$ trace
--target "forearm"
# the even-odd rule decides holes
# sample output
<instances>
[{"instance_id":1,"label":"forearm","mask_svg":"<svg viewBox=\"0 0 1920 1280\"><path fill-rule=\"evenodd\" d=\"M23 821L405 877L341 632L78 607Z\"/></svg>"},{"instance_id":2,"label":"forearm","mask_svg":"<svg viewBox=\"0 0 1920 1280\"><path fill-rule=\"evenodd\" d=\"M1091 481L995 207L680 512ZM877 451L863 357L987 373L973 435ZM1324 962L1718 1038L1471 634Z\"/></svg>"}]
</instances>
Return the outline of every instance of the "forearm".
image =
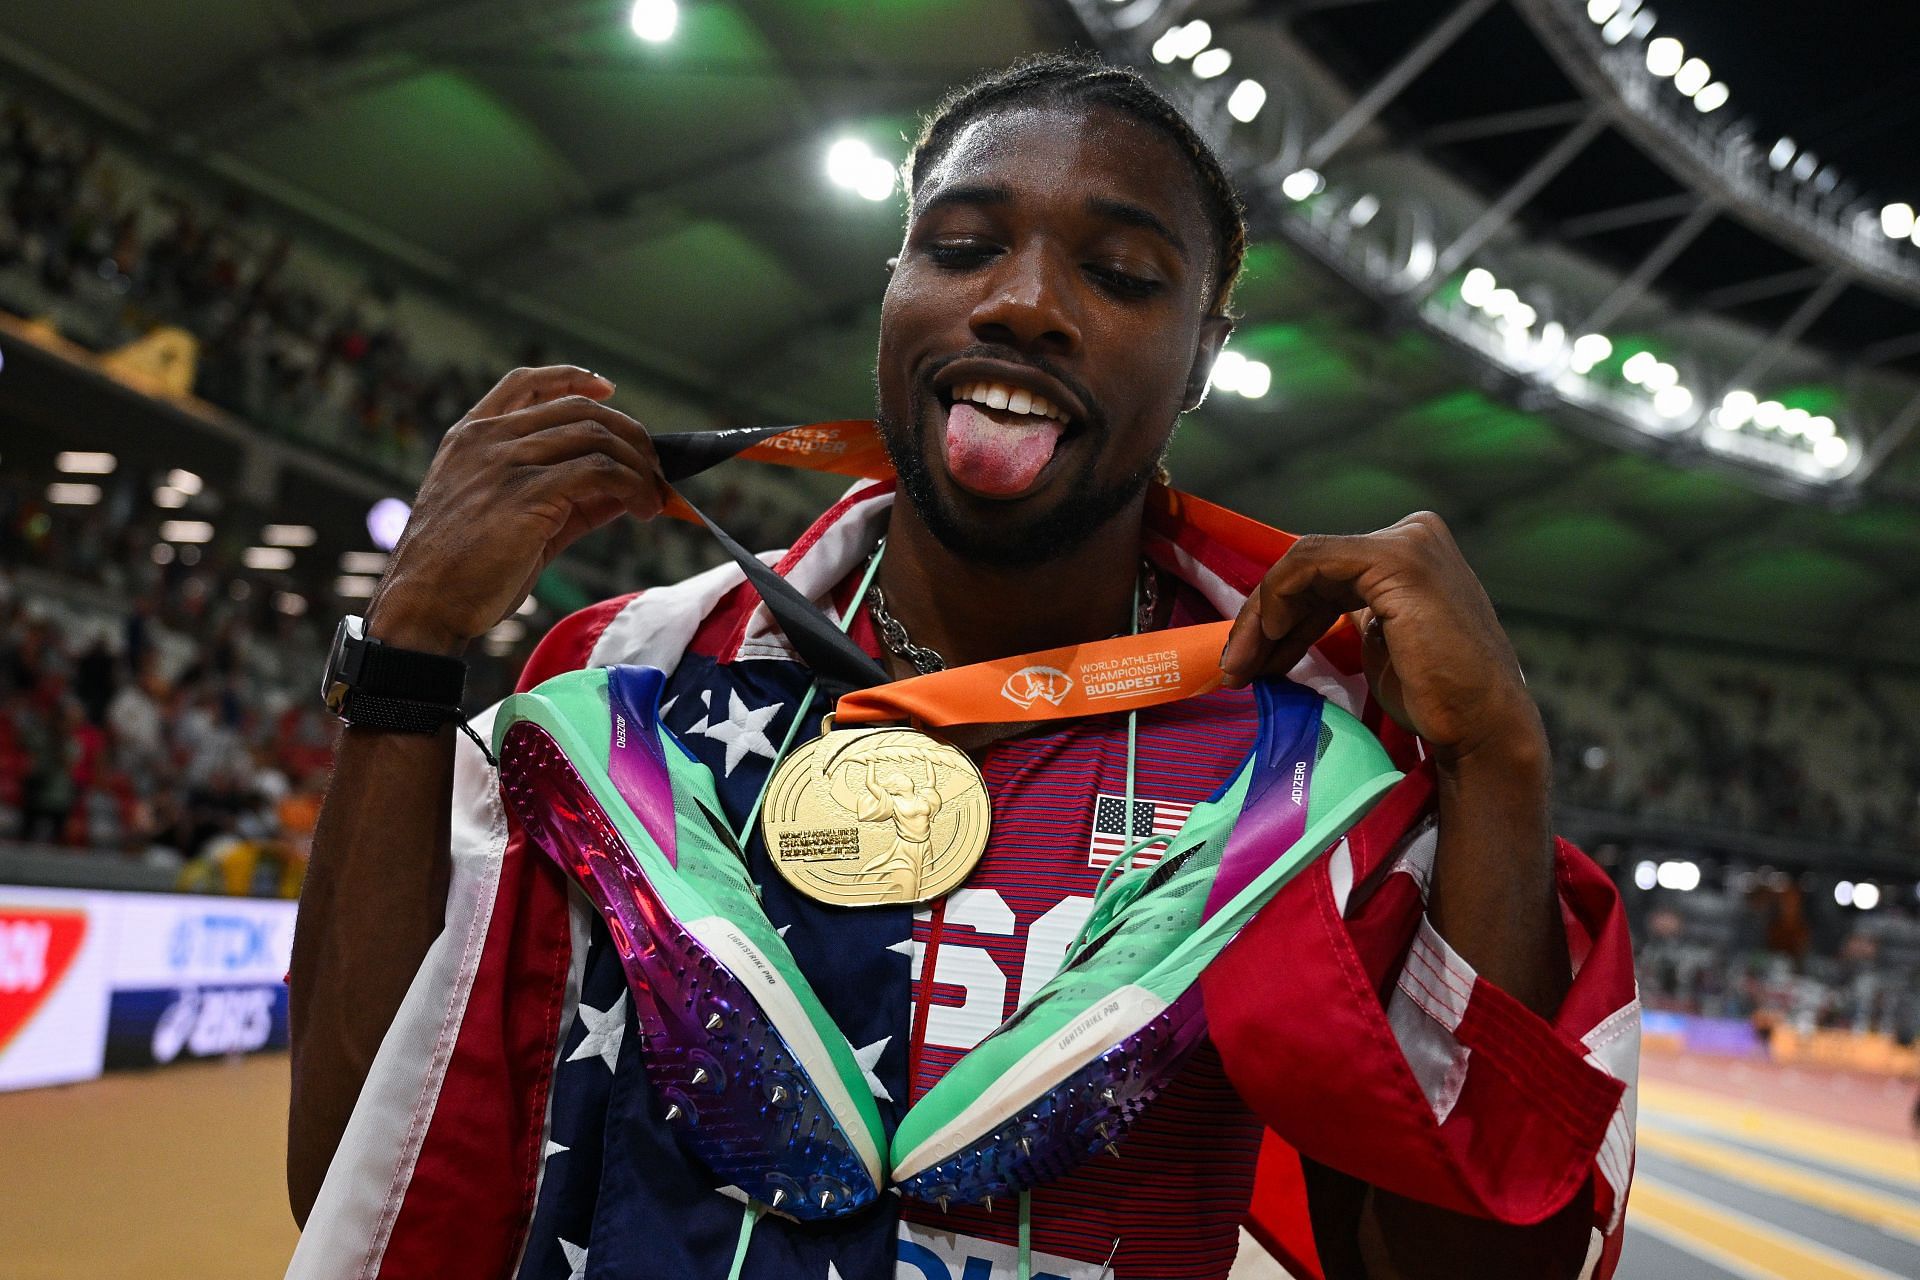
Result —
<instances>
[{"instance_id":1,"label":"forearm","mask_svg":"<svg viewBox=\"0 0 1920 1280\"><path fill-rule=\"evenodd\" d=\"M341 737L333 776L315 832L311 862L300 905L289 980L292 1081L288 1150L288 1187L296 1220L304 1224L383 1036L443 921L450 866L448 837L455 729L449 727L432 736L348 728Z\"/></svg>"},{"instance_id":2,"label":"forearm","mask_svg":"<svg viewBox=\"0 0 1920 1280\"><path fill-rule=\"evenodd\" d=\"M1456 759L1442 759L1437 770L1439 837L1427 912L1436 930L1479 975L1544 1018L1555 1015L1571 981L1555 882L1548 791L1550 773L1545 738L1532 715L1512 732Z\"/></svg>"}]
</instances>

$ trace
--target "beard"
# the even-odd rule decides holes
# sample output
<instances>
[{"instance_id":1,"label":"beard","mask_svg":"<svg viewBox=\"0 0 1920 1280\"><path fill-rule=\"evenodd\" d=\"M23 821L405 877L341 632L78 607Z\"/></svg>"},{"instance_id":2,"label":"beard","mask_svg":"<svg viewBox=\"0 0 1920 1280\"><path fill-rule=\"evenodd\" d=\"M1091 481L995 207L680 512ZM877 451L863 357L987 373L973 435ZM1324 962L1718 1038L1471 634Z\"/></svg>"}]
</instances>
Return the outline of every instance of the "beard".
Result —
<instances>
[{"instance_id":1,"label":"beard","mask_svg":"<svg viewBox=\"0 0 1920 1280\"><path fill-rule=\"evenodd\" d=\"M969 561L997 568L1025 568L1054 559L1077 548L1139 497L1153 478L1161 459L1152 457L1140 470L1105 488L1087 482L1068 486L1067 495L1048 509L1024 516L996 515L985 520L970 518L955 510L939 493L930 464L925 392L917 387L911 395L907 422L897 422L878 409L876 422L903 492L922 521L946 550Z\"/></svg>"}]
</instances>

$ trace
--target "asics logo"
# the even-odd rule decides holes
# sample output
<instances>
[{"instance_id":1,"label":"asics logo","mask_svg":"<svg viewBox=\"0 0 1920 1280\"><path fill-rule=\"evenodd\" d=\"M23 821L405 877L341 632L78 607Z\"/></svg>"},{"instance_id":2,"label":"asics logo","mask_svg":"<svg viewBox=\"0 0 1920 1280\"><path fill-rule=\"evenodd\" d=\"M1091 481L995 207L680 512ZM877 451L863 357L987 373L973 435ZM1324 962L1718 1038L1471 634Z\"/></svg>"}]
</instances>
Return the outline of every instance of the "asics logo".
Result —
<instances>
[{"instance_id":1,"label":"asics logo","mask_svg":"<svg viewBox=\"0 0 1920 1280\"><path fill-rule=\"evenodd\" d=\"M1001 692L1003 696L1020 708L1027 709L1037 701L1044 701L1058 707L1074 686L1074 680L1062 670L1048 666L1027 666L1011 674L1004 683Z\"/></svg>"}]
</instances>

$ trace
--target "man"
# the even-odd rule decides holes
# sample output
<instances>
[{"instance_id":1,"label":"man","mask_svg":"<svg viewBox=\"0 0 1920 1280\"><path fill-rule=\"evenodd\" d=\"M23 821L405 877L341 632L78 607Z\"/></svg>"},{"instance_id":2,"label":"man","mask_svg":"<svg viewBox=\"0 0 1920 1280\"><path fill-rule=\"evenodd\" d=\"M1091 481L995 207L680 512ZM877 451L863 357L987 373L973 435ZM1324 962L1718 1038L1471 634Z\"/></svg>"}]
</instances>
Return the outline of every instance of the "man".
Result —
<instances>
[{"instance_id":1,"label":"man","mask_svg":"<svg viewBox=\"0 0 1920 1280\"><path fill-rule=\"evenodd\" d=\"M1207 974L1211 1039L1123 1142L1121 1152L1033 1192L1030 1225L1010 1208L897 1202L817 1225L766 1219L747 1241L739 1209L678 1149L631 1045L630 1002L603 925L508 825L488 763L453 736L349 729L318 833L292 968L295 1052L289 1183L307 1230L294 1274L889 1276L1223 1277L1233 1262L1265 1121L1304 1153L1273 1144L1266 1235L1301 1268L1337 1277L1603 1275L1612 1269L1631 1158L1630 1082L1638 1030L1624 930L1606 879L1548 833L1545 735L1490 605L1437 518L1423 513L1367 536L1264 542L1202 519L1150 485L1178 415L1197 404L1231 326L1227 305L1245 241L1239 203L1212 152L1142 79L1097 63L1050 57L992 76L945 103L914 150L907 231L885 297L877 362L878 420L900 482L857 486L778 565L898 676L1231 615L1224 689L1139 716L1139 796L1174 814L1206 798L1246 756L1254 729L1247 681L1288 671L1343 700L1413 771L1337 849L1272 901ZM1129 733L1122 717L1090 717L1051 731L1016 725L952 736L980 762L994 807L993 842L965 887L926 910L826 908L789 890L751 847L765 909L855 1051L890 1122L1058 967L1101 874L1097 803L1127 794ZM575 368L510 373L446 438L366 623L372 636L404 650L452 655L518 606L543 567L576 537L623 514L652 518L668 497L646 430L605 404L612 384ZM712 773L729 823L743 826L813 679L732 566L587 610L557 627L532 658L521 687L581 665L639 661L671 672L662 716ZM885 534L875 591L855 607L855 582Z\"/></svg>"}]
</instances>

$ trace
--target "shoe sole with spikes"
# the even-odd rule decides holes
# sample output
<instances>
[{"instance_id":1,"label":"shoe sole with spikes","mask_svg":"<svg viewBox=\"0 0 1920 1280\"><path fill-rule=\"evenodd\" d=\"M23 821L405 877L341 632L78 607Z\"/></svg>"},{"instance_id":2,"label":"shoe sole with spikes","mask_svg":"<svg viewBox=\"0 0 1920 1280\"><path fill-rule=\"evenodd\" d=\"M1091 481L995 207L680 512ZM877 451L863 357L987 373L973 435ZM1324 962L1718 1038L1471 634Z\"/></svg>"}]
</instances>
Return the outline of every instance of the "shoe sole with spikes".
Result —
<instances>
[{"instance_id":1,"label":"shoe sole with spikes","mask_svg":"<svg viewBox=\"0 0 1920 1280\"><path fill-rule=\"evenodd\" d=\"M1083 944L1075 946L1059 972L917 1101L897 1128L892 1147L895 1185L917 1199L971 1202L1032 1187L1115 1147L1137 1115L1171 1080L1205 1026L1197 982L1208 963L1273 895L1332 846L1400 776L1371 734L1353 717L1297 686L1261 681L1262 727L1255 755L1218 797L1196 806L1157 863L1128 872L1097 896Z\"/></svg>"},{"instance_id":2,"label":"shoe sole with spikes","mask_svg":"<svg viewBox=\"0 0 1920 1280\"><path fill-rule=\"evenodd\" d=\"M579 885L606 923L634 1000L644 1066L665 1120L688 1151L752 1200L803 1221L838 1216L874 1202L881 1182L879 1120L852 1053L807 990L770 924L736 919L748 909L737 903L730 916L686 880L689 858L738 856L726 849L699 851L699 831L714 815L696 802L691 832L681 811L675 864L662 854L605 770L583 771L575 761L596 759L573 727L597 706L604 722L608 703L596 697L583 710L564 695L542 697L546 685L503 706L495 729L503 790L529 837Z\"/></svg>"},{"instance_id":3,"label":"shoe sole with spikes","mask_svg":"<svg viewBox=\"0 0 1920 1280\"><path fill-rule=\"evenodd\" d=\"M1121 1157L1121 1140L1133 1122L1175 1076L1179 1067L1204 1038L1205 1021L1197 990L1193 989L1135 1033L1101 1053L1011 1119L951 1157L898 1184L901 1193L926 1203L991 1201L994 1196L1011 1195L1063 1177L1092 1156Z\"/></svg>"}]
</instances>

